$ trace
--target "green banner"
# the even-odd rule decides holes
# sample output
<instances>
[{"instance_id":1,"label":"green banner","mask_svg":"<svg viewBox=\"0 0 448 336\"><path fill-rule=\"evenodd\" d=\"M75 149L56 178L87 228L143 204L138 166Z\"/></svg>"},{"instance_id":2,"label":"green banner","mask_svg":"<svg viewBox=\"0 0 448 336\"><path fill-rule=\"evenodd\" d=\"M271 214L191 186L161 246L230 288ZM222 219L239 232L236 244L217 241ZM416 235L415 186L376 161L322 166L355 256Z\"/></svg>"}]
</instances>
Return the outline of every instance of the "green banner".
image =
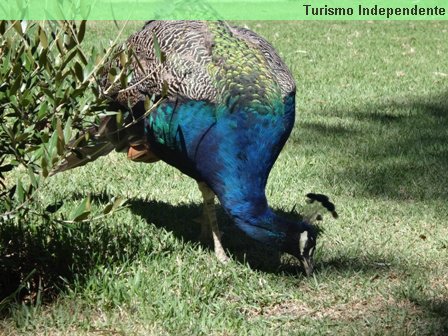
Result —
<instances>
[{"instance_id":1,"label":"green banner","mask_svg":"<svg viewBox=\"0 0 448 336\"><path fill-rule=\"evenodd\" d=\"M444 20L448 18L448 0L360 0L356 1L314 0L273 0L269 1L249 0L242 1L232 0L2 0L0 4L0 19L42 20L46 19L93 20L138 20L161 19L171 20L178 19L190 19L213 20L219 19L232 20Z\"/></svg>"}]
</instances>

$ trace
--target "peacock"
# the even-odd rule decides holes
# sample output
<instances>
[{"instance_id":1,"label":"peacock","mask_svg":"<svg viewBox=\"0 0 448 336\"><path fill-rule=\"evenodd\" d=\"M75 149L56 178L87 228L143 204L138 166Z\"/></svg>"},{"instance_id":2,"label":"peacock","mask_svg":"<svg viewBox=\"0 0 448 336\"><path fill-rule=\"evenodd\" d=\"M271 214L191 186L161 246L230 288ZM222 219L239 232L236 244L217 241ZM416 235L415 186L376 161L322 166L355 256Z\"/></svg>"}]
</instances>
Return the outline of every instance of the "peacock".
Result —
<instances>
[{"instance_id":1,"label":"peacock","mask_svg":"<svg viewBox=\"0 0 448 336\"><path fill-rule=\"evenodd\" d=\"M132 126L120 131L115 117L105 117L100 126L90 131L98 143L85 149L84 155L71 153L57 171L61 171L81 165L115 149L127 152L131 160L150 163L160 159L196 180L203 197L203 216L201 236L212 235L216 257L223 262L229 261L222 245L215 210L215 196L237 227L251 238L298 258L306 274L312 274L317 232L315 226L307 221L294 221L277 215L268 205L265 189L270 171L292 130L295 119L295 100L296 86L290 71L269 43L249 29L233 26L223 21L148 21L142 29L127 40L126 49L132 49L135 59L131 63L133 74L132 80L125 89L117 85L109 93L114 108L128 111ZM158 102L149 115L146 109L148 98ZM102 85L112 85L106 75Z\"/></svg>"}]
</instances>

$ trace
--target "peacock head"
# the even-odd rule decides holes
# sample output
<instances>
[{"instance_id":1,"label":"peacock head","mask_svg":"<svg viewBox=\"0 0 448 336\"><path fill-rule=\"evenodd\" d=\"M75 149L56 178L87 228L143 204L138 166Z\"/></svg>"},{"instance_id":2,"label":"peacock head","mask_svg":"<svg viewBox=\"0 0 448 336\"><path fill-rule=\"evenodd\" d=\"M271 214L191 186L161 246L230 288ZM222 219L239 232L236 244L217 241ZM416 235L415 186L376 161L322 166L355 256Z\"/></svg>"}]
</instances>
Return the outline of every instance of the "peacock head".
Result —
<instances>
[{"instance_id":1,"label":"peacock head","mask_svg":"<svg viewBox=\"0 0 448 336\"><path fill-rule=\"evenodd\" d=\"M292 225L286 240L284 247L286 252L298 258L307 276L312 275L314 267L313 262L313 257L316 247L317 234L323 230L314 224L322 220L323 214L327 212L331 213L332 217L336 219L338 215L336 211L335 206L326 195L310 193L307 196L307 205L303 210L302 217L302 221L296 223Z\"/></svg>"},{"instance_id":2,"label":"peacock head","mask_svg":"<svg viewBox=\"0 0 448 336\"><path fill-rule=\"evenodd\" d=\"M312 275L314 268L313 258L316 247L317 233L317 229L312 225L305 222L299 222L299 230L289 235L285 243L284 248L286 252L296 257L299 261L304 270L305 274L308 276Z\"/></svg>"}]
</instances>

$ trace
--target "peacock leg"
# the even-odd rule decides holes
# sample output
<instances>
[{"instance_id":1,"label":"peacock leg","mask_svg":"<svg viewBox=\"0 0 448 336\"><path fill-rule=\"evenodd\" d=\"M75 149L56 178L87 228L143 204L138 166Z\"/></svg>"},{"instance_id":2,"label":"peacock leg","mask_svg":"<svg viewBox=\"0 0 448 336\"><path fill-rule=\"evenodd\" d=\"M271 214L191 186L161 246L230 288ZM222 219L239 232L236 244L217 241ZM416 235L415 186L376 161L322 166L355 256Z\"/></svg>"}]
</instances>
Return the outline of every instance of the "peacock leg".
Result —
<instances>
[{"instance_id":1,"label":"peacock leg","mask_svg":"<svg viewBox=\"0 0 448 336\"><path fill-rule=\"evenodd\" d=\"M203 205L203 210L201 215L199 218L195 219L195 222L199 223L201 226L201 231L199 236L199 240L203 243L208 245L210 242L211 237L212 239L212 233L206 213L206 207L204 203Z\"/></svg>"},{"instance_id":2,"label":"peacock leg","mask_svg":"<svg viewBox=\"0 0 448 336\"><path fill-rule=\"evenodd\" d=\"M215 208L215 195L211 189L203 182L198 182L198 186L202 194L203 198L203 207L204 211L202 224L201 231L201 236L202 236L210 232L210 228L212 234L215 254L218 260L224 263L228 262L229 260L222 246L221 241L221 232L219 231Z\"/></svg>"}]
</instances>

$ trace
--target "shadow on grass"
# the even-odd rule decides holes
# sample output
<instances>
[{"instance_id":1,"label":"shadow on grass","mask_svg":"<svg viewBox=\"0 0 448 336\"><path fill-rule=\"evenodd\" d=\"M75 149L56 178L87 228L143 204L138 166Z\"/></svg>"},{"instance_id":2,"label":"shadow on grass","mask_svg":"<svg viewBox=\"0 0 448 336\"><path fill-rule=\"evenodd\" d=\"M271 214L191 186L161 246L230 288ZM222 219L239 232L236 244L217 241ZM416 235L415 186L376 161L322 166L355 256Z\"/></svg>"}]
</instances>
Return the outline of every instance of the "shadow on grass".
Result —
<instances>
[{"instance_id":1,"label":"shadow on grass","mask_svg":"<svg viewBox=\"0 0 448 336\"><path fill-rule=\"evenodd\" d=\"M0 314L7 315L9 303L33 304L38 302L51 303L64 289L75 281L82 286L93 270L104 265L110 266L126 262L140 255L153 253L152 237L141 237L146 233L140 229L113 227L99 223L76 223L71 225L57 224L51 221L20 226L13 223L3 223L0 227L0 302L5 299L0 305ZM285 276L298 276L303 272L296 258L282 258L280 253L253 240L236 228L222 210L218 207L218 217L220 228L224 233L223 244L234 260L247 264L253 269ZM195 204L179 205L175 206L162 202L131 199L127 202L131 211L145 220L148 224L170 232L179 240L199 245L200 224L194 221L202 213L202 206ZM369 272L370 264L361 265L346 261L339 264L343 274L354 272ZM108 202L109 198L107 194L91 195L92 201ZM300 219L298 215L277 211L279 214ZM318 264L318 270L327 268L326 264ZM210 245L202 245L210 250L214 247ZM83 198L83 195L74 195L74 198ZM143 245L142 241L150 242Z\"/></svg>"},{"instance_id":2,"label":"shadow on grass","mask_svg":"<svg viewBox=\"0 0 448 336\"><path fill-rule=\"evenodd\" d=\"M248 237L233 224L231 219L225 214L221 207L217 206L219 228L223 232L222 241L224 247L234 260L241 263L247 264L253 269L280 275L293 276L302 275L303 271L296 257L283 255L279 251L262 244ZM129 201L131 211L157 227L169 231L178 239L188 242L201 244L212 253L214 248L211 243L205 245L199 241L200 224L193 220L201 215L202 207L198 205L183 205L173 206L165 202L136 200ZM377 274L391 270L377 265L374 261L383 260L385 264L389 264L388 260L372 255L369 261L359 260L351 256L340 256L336 259L325 261L316 260L316 271L329 269L342 275L356 273ZM277 214L292 220L301 220L300 214L276 210Z\"/></svg>"},{"instance_id":3,"label":"shadow on grass","mask_svg":"<svg viewBox=\"0 0 448 336\"><path fill-rule=\"evenodd\" d=\"M0 226L0 316L4 313L10 302L18 302L27 304L39 302L51 302L59 293L76 280L81 283L86 280L91 271L100 265L111 265L129 260L138 252L142 250L140 233L135 230L127 231L108 227L98 222L92 223L84 223L62 224L37 216L29 216L28 220L18 224L12 220L2 222ZM103 194L92 198L98 200L109 200L109 195ZM84 198L84 195L74 195L74 198Z\"/></svg>"},{"instance_id":4,"label":"shadow on grass","mask_svg":"<svg viewBox=\"0 0 448 336\"><path fill-rule=\"evenodd\" d=\"M18 303L35 304L40 294L41 302L50 303L68 286L76 280L82 287L92 270L102 266L120 265L143 253L149 254L153 252L151 244L142 248L142 241L149 241L141 235L154 235L154 230L143 231L140 229L120 230L84 223L70 229L66 227L43 226L35 232L26 232L10 227L1 226L0 237L3 243L7 240L15 244L8 246L10 254L0 256L0 286L2 298L14 292L31 270L36 270L28 280L26 285L5 303L0 312L0 317L7 318L9 314L9 307L13 308ZM277 251L269 249L247 237L235 227L221 209L218 209L218 218L221 229L224 233L223 244L236 261L249 264L252 268L285 277L296 276L302 272L295 258L281 258ZM162 202L133 199L128 201L130 210L145 220L150 228L152 224L159 230L166 230L182 241L199 244L198 237L201 226L192 220L201 214L202 207L196 204L179 205L175 206ZM340 255L333 259L322 261L317 260L317 272L326 275L337 274L338 278L348 278L361 274L371 277L384 277L389 272L405 273L401 265L393 264L387 267L380 267L374 263L380 259L373 256L361 259L346 255ZM429 310L430 318L436 316L438 323L433 323L438 330L446 330L443 312L447 307L445 302L440 303L428 300L416 303L421 307ZM108 195L91 196L93 200L108 201ZM298 215L277 211L281 214L299 219ZM382 257L383 263L389 263ZM172 253L178 252L173 248Z\"/></svg>"},{"instance_id":5,"label":"shadow on grass","mask_svg":"<svg viewBox=\"0 0 448 336\"><path fill-rule=\"evenodd\" d=\"M434 321L438 321L432 324L431 335L448 335L448 298L445 294L442 298L439 293L435 293L430 290L425 290L426 279L424 276L420 279L416 280L412 283L406 282L401 285L401 289L398 295L404 298L423 311L427 320Z\"/></svg>"},{"instance_id":6,"label":"shadow on grass","mask_svg":"<svg viewBox=\"0 0 448 336\"><path fill-rule=\"evenodd\" d=\"M310 151L309 157L316 153L316 148L329 157L333 156L338 161L348 163L343 167L328 167L335 171L324 174L342 186L347 185L354 187L355 194L366 197L377 196L392 199L413 199L417 200L448 199L448 127L448 94L432 97L424 97L401 101L396 101L382 105L364 104L352 111L337 110L331 114L335 117L342 117L345 123L341 125L331 125L335 118L328 122L303 122L300 126L300 130L293 134L293 140L306 139L300 141L305 151Z\"/></svg>"},{"instance_id":7,"label":"shadow on grass","mask_svg":"<svg viewBox=\"0 0 448 336\"><path fill-rule=\"evenodd\" d=\"M443 300L439 300L435 299L437 300L417 300L416 303L421 306L424 307L435 315L441 318L444 322L443 326L446 333L448 334L448 299Z\"/></svg>"},{"instance_id":8,"label":"shadow on grass","mask_svg":"<svg viewBox=\"0 0 448 336\"><path fill-rule=\"evenodd\" d=\"M147 222L171 232L177 238L183 241L201 244L206 249L213 251L213 246L212 241L204 242L199 242L200 228L200 223L194 220L201 216L202 210L202 206L195 204L173 206L167 203L152 201L147 202L140 200L131 200L128 203L132 212L145 219ZM223 233L222 242L224 246L232 256L232 257L240 262L249 264L253 268L268 272L277 272L281 264L280 259L280 254L276 251L261 244L248 237L231 223L231 220L224 213L220 207L217 207L217 211L219 227Z\"/></svg>"}]
</instances>

